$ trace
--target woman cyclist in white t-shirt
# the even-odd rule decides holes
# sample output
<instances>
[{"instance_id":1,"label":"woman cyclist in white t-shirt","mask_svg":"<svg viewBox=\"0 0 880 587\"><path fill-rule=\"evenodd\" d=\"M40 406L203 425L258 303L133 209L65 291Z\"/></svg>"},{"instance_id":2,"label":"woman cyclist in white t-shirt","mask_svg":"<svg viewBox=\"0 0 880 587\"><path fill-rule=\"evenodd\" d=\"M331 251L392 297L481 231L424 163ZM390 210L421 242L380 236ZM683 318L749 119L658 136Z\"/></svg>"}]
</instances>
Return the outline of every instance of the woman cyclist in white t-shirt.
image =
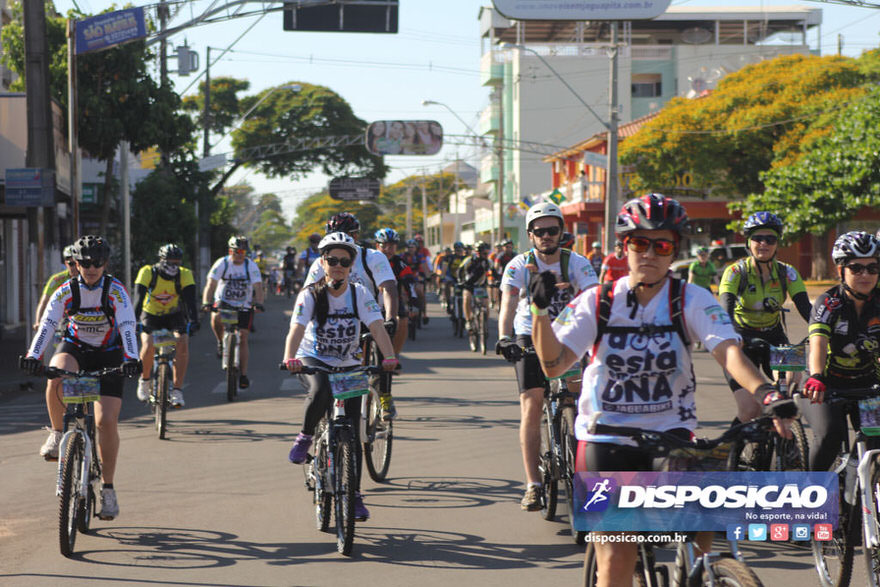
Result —
<instances>
[{"instance_id":1,"label":"woman cyclist in white t-shirt","mask_svg":"<svg viewBox=\"0 0 880 587\"><path fill-rule=\"evenodd\" d=\"M676 200L654 193L626 202L617 218L616 231L625 246L630 274L603 288L591 288L570 303L551 326L547 310L556 281L551 272L543 272L531 282L534 346L547 377L560 376L590 349L592 360L584 372L575 433L579 442L576 471L651 471L653 456L619 437L588 434L587 425L591 416L600 411L600 423L674 432L690 437L697 426L694 397L695 383L690 353L690 341L701 341L707 350L750 391L767 404L780 399L741 351L740 338L732 328L728 315L706 289L673 283L669 268L688 224L686 212ZM599 586L631 585L637 554L636 542L596 542ZM674 320L670 292L683 292L680 304L684 320ZM600 326L598 301L611 300L606 324ZM711 532L698 536L698 545L707 551L711 546ZM769 407L775 412L792 411L791 402ZM647 337L634 331L647 326L655 333ZM784 422L776 423L780 434L790 435Z\"/></svg>"}]
</instances>

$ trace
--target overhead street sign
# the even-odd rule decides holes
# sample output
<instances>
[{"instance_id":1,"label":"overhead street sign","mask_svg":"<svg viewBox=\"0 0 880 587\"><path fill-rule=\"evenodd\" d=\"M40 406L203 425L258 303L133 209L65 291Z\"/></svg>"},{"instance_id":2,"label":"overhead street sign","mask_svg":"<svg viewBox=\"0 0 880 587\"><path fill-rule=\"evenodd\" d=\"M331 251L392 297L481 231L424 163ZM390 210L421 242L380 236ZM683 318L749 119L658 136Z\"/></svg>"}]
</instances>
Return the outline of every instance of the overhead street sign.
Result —
<instances>
[{"instance_id":1,"label":"overhead street sign","mask_svg":"<svg viewBox=\"0 0 880 587\"><path fill-rule=\"evenodd\" d=\"M600 168L607 169L608 160L607 155L590 151L583 151L583 159L584 163L591 166Z\"/></svg>"},{"instance_id":2,"label":"overhead street sign","mask_svg":"<svg viewBox=\"0 0 880 587\"><path fill-rule=\"evenodd\" d=\"M5 205L10 206L34 207L53 206L55 201L54 194L55 185L54 170L37 168L19 168L17 169L6 169L5 180Z\"/></svg>"},{"instance_id":3,"label":"overhead street sign","mask_svg":"<svg viewBox=\"0 0 880 587\"><path fill-rule=\"evenodd\" d=\"M227 164L226 154L219 154L217 155L208 156L199 160L199 167L200 171L207 171L223 167Z\"/></svg>"},{"instance_id":4,"label":"overhead street sign","mask_svg":"<svg viewBox=\"0 0 880 587\"><path fill-rule=\"evenodd\" d=\"M366 133L366 147L372 153L378 155L434 155L440 150L443 144L443 128L438 122L431 120L405 121L398 120L376 121L368 126Z\"/></svg>"},{"instance_id":5,"label":"overhead street sign","mask_svg":"<svg viewBox=\"0 0 880 587\"><path fill-rule=\"evenodd\" d=\"M147 34L145 23L143 6L106 13L76 21L76 54L80 54L108 49L118 45L144 38Z\"/></svg>"},{"instance_id":6,"label":"overhead street sign","mask_svg":"<svg viewBox=\"0 0 880 587\"><path fill-rule=\"evenodd\" d=\"M339 177L331 180L329 184L329 193L331 198L344 201L372 200L376 200L380 194L381 184L378 179L362 177Z\"/></svg>"},{"instance_id":7,"label":"overhead street sign","mask_svg":"<svg viewBox=\"0 0 880 587\"><path fill-rule=\"evenodd\" d=\"M608 20L617 20L621 21L653 19L665 12L672 0L492 0L496 10L507 18L518 20L573 20L577 21Z\"/></svg>"},{"instance_id":8,"label":"overhead street sign","mask_svg":"<svg viewBox=\"0 0 880 587\"><path fill-rule=\"evenodd\" d=\"M398 33L398 0L340 0L334 3L315 6L303 6L299 3L286 3L290 8L285 7L283 17L283 30L288 31L394 33Z\"/></svg>"}]
</instances>

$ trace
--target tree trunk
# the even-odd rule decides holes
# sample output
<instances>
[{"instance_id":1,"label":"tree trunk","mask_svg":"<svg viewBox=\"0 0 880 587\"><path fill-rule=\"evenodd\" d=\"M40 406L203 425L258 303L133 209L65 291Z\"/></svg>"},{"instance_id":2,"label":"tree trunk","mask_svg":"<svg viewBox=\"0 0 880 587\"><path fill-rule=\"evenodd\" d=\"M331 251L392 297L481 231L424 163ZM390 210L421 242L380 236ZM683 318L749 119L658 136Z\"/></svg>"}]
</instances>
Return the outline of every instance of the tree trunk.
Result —
<instances>
[{"instance_id":1,"label":"tree trunk","mask_svg":"<svg viewBox=\"0 0 880 587\"><path fill-rule=\"evenodd\" d=\"M106 161L104 184L104 195L100 220L100 225L99 234L107 238L107 232L109 219L110 205L111 198L115 198L115 194L111 193L111 189L113 184L112 178L113 164L113 157L111 156Z\"/></svg>"}]
</instances>

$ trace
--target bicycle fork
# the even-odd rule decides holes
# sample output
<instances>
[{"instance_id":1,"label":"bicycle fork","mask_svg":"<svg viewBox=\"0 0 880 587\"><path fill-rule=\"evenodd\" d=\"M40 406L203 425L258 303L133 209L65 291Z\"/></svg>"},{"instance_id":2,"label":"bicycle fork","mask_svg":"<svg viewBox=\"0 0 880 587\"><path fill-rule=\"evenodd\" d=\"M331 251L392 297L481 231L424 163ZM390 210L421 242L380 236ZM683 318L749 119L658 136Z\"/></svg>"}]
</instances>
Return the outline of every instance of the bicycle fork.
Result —
<instances>
[{"instance_id":1,"label":"bicycle fork","mask_svg":"<svg viewBox=\"0 0 880 587\"><path fill-rule=\"evenodd\" d=\"M59 455L56 488L56 496L60 497L62 495L63 473L65 462L64 457L68 445L71 439L76 435L82 436L84 442L80 476L80 483L77 490L83 499L88 497L89 475L91 466L92 444L88 436L79 429L65 433L59 445Z\"/></svg>"},{"instance_id":2,"label":"bicycle fork","mask_svg":"<svg viewBox=\"0 0 880 587\"><path fill-rule=\"evenodd\" d=\"M871 469L876 456L880 454L880 449L864 451L863 447L859 446L860 457L857 472L862 502L862 524L866 548L877 548L880 544L880 537L877 526L877 516L880 505L877 501L879 496L872 485L870 477Z\"/></svg>"}]
</instances>

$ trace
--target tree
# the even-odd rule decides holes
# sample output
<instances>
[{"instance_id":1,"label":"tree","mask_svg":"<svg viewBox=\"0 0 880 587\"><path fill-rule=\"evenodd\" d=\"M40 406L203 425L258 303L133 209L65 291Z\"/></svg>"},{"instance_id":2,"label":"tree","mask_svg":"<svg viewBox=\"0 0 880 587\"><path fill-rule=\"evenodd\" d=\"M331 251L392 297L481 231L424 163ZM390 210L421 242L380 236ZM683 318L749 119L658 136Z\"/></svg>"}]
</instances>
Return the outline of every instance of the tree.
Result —
<instances>
[{"instance_id":1,"label":"tree","mask_svg":"<svg viewBox=\"0 0 880 587\"><path fill-rule=\"evenodd\" d=\"M735 199L764 190L759 174L775 166L784 166L793 162L830 131L831 123L841 106L865 94L868 83L879 78L877 66L871 67L868 62L877 62L877 55L866 54L858 60L843 57L785 56L748 66L725 77L710 95L694 100L675 98L636 134L621 143L621 163L635 166L635 189L662 190L675 184L675 177L684 171L691 173L694 186L712 194Z\"/></svg>"},{"instance_id":2,"label":"tree","mask_svg":"<svg viewBox=\"0 0 880 587\"><path fill-rule=\"evenodd\" d=\"M211 78L210 94L210 113L209 117L210 131L218 135L225 135L242 113L240 101L237 94L248 90L250 86L250 81L229 77ZM206 121L204 120L205 84L203 80L199 85L199 90L197 94L184 97L182 105L184 110L196 114L196 124L198 128L205 128Z\"/></svg>"},{"instance_id":3,"label":"tree","mask_svg":"<svg viewBox=\"0 0 880 587\"><path fill-rule=\"evenodd\" d=\"M875 89L836 114L831 131L818 137L798 161L790 165L775 167L761 174L760 178L765 186L764 192L750 194L744 201L734 206L745 215L760 210L769 209L780 215L785 224L786 240L795 240L806 234L825 235L841 223L849 221L863 209L880 207L880 90ZM814 273L822 270L826 256L820 250L814 261Z\"/></svg>"}]
</instances>

